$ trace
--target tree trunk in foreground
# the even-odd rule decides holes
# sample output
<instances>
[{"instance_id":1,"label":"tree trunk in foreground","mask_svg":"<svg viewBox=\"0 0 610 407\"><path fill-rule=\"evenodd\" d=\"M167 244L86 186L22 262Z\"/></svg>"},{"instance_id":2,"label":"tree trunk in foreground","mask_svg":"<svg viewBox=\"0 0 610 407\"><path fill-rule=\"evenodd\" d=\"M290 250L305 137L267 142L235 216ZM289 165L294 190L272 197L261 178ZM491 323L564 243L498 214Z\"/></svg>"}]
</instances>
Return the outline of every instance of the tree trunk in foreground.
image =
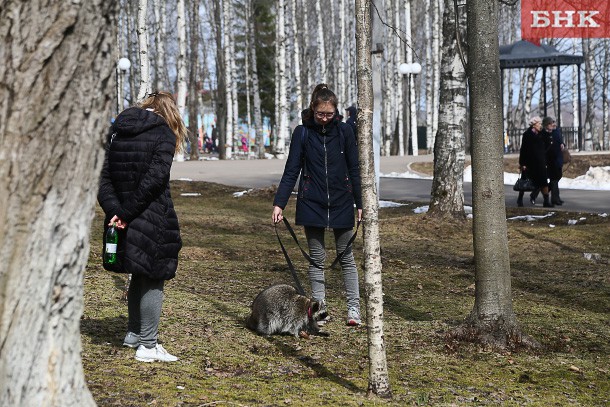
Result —
<instances>
[{"instance_id":1,"label":"tree trunk in foreground","mask_svg":"<svg viewBox=\"0 0 610 407\"><path fill-rule=\"evenodd\" d=\"M366 321L368 329L369 367L369 378L368 391L379 396L388 398L392 395L390 387L387 365L383 328L383 305L381 272L382 268L379 241L378 202L374 164L373 143L373 88L372 83L370 2L366 0L356 0L356 32L357 52L358 104L360 108L358 115L359 128L358 133L359 158L362 183L363 204L364 252L364 278L366 298Z\"/></svg>"},{"instance_id":2,"label":"tree trunk in foreground","mask_svg":"<svg viewBox=\"0 0 610 407\"><path fill-rule=\"evenodd\" d=\"M475 302L473 310L463 325L454 332L454 337L460 340L474 341L497 348L513 348L520 345L535 344L532 340L521 334L512 305L511 286L503 177L502 106L501 102L498 33L498 2L494 0L470 0L467 4L468 22L467 33L468 51L468 69L470 88L472 143L474 232L475 275Z\"/></svg>"},{"instance_id":3,"label":"tree trunk in foreground","mask_svg":"<svg viewBox=\"0 0 610 407\"><path fill-rule=\"evenodd\" d=\"M434 151L434 174L431 192L431 198L428 215L437 218L453 218L459 220L465 220L463 182L465 155L466 99L466 77L465 68L461 60L457 41L465 40L465 10L461 9L460 16L456 16L452 0L445 0L443 23L443 43L442 48L438 132L435 138ZM460 38L457 38L456 21L459 30ZM461 50L465 49L462 42Z\"/></svg>"},{"instance_id":4,"label":"tree trunk in foreground","mask_svg":"<svg viewBox=\"0 0 610 407\"><path fill-rule=\"evenodd\" d=\"M89 234L104 151L103 146L116 96L110 94L115 88L113 45L116 38L116 3L97 0L83 2L44 2L5 1L0 11L0 41L2 45L0 69L0 255L0 406L91 406L95 404L85 382L81 360L80 320L83 310L83 272L89 253Z\"/></svg>"}]
</instances>

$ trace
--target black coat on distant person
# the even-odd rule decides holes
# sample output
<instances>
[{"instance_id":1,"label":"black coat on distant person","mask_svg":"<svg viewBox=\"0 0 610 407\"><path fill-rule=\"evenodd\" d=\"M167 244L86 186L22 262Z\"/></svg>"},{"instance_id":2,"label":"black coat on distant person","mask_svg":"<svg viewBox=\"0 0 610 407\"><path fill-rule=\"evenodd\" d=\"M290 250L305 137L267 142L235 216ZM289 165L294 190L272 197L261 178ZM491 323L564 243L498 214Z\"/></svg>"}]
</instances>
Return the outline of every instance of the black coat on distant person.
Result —
<instances>
[{"instance_id":1,"label":"black coat on distant person","mask_svg":"<svg viewBox=\"0 0 610 407\"><path fill-rule=\"evenodd\" d=\"M122 112L113 123L112 130L114 134L107 148L100 181L98 200L106 215L104 223L105 231L110 220L115 214L129 225L119 235L119 244L117 253L122 266L121 272L147 276L152 279L165 280L173 278L176 274L178 253L182 245L177 217L170 194L169 178L176 145L176 137L162 116L135 106Z\"/></svg>"},{"instance_id":2,"label":"black coat on distant person","mask_svg":"<svg viewBox=\"0 0 610 407\"><path fill-rule=\"evenodd\" d=\"M559 180L562 178L563 154L561 147L564 143L559 127L549 132L543 130L547 139L547 174L551 180Z\"/></svg>"},{"instance_id":3,"label":"black coat on distant person","mask_svg":"<svg viewBox=\"0 0 610 407\"><path fill-rule=\"evenodd\" d=\"M358 209L362 209L361 186L356 140L350 126L336 119L323 126L317 123L311 118L304 117L302 125L296 127L292 135L289 154L283 175L277 190L273 205L284 209L287 204L300 173L304 171L299 183L296 210L295 224L299 225L326 228L354 228L354 203Z\"/></svg>"},{"instance_id":4,"label":"black coat on distant person","mask_svg":"<svg viewBox=\"0 0 610 407\"><path fill-rule=\"evenodd\" d=\"M520 150L519 163L521 167L525 166L526 168L525 175L532 180L537 187L541 187L548 186L548 178L546 166L546 155L547 145L546 145L543 131L537 133L531 126L523 134Z\"/></svg>"}]
</instances>

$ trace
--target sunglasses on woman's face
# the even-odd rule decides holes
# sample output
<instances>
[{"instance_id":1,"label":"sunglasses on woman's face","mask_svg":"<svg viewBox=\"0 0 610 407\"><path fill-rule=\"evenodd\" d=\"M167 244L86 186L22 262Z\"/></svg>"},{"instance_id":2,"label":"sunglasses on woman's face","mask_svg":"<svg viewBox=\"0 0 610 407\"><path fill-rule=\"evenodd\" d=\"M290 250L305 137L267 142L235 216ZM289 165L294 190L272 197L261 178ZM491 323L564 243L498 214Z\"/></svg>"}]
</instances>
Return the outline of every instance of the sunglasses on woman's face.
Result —
<instances>
[{"instance_id":1,"label":"sunglasses on woman's face","mask_svg":"<svg viewBox=\"0 0 610 407\"><path fill-rule=\"evenodd\" d=\"M335 112L315 112L315 114L316 118L320 119L327 118L325 119L330 119L334 117L335 116Z\"/></svg>"}]
</instances>

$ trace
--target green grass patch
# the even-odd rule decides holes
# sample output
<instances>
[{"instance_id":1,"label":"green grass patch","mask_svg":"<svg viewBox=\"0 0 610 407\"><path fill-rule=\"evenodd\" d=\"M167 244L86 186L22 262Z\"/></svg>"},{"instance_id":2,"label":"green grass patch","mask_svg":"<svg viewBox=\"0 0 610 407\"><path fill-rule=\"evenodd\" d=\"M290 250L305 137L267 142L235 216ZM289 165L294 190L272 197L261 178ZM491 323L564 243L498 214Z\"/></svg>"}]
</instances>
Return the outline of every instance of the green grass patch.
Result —
<instances>
[{"instance_id":1,"label":"green grass patch","mask_svg":"<svg viewBox=\"0 0 610 407\"><path fill-rule=\"evenodd\" d=\"M368 375L367 329L345 327L346 307L340 270L327 271L328 301L332 319L324 328L331 336L307 340L285 336L261 337L246 329L243 322L255 295L272 283L293 283L271 225L272 190L257 190L238 198L233 197L234 188L209 183L173 182L172 190L184 241L177 278L167 282L159 340L181 361L170 364L136 362L133 350L121 346L127 323L127 305L122 299L126 276L104 271L101 266L101 209L97 210L91 234L92 250L85 275L85 310L82 320L83 361L87 383L99 406L312 405L346 406L405 405L505 405L509 406L606 405L610 403L610 347L609 218L589 214L557 213L553 218L534 222L508 221L514 307L523 330L543 344L541 351L499 354L473 345L447 346L444 334L467 316L474 304L474 268L471 223L449 225L412 212L413 206L380 209L380 224L383 267L385 340L393 398L388 401L367 397ZM281 233L307 290L306 264L282 225ZM355 241L356 262L362 262L362 239ZM285 212L290 219L294 219L294 199ZM526 213L524 208L512 208L507 216ZM198 197L181 197L183 192L200 192ZM587 260L583 253L598 253L597 259ZM568 219L587 218L570 227ZM302 228L295 228L304 245ZM333 239L327 234L327 247Z\"/></svg>"}]
</instances>

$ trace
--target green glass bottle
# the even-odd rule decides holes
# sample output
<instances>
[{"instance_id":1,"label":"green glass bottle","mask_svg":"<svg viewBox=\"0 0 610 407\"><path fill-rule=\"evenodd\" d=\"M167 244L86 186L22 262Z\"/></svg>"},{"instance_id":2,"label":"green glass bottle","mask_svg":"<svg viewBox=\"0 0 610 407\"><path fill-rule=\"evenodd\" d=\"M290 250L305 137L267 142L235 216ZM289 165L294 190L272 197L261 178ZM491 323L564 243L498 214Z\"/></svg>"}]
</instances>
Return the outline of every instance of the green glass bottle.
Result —
<instances>
[{"instance_id":1,"label":"green glass bottle","mask_svg":"<svg viewBox=\"0 0 610 407\"><path fill-rule=\"evenodd\" d=\"M115 264L117 260L117 255L118 235L118 231L116 227L116 222L111 227L107 229L106 236L106 241L104 251L104 264Z\"/></svg>"}]
</instances>

